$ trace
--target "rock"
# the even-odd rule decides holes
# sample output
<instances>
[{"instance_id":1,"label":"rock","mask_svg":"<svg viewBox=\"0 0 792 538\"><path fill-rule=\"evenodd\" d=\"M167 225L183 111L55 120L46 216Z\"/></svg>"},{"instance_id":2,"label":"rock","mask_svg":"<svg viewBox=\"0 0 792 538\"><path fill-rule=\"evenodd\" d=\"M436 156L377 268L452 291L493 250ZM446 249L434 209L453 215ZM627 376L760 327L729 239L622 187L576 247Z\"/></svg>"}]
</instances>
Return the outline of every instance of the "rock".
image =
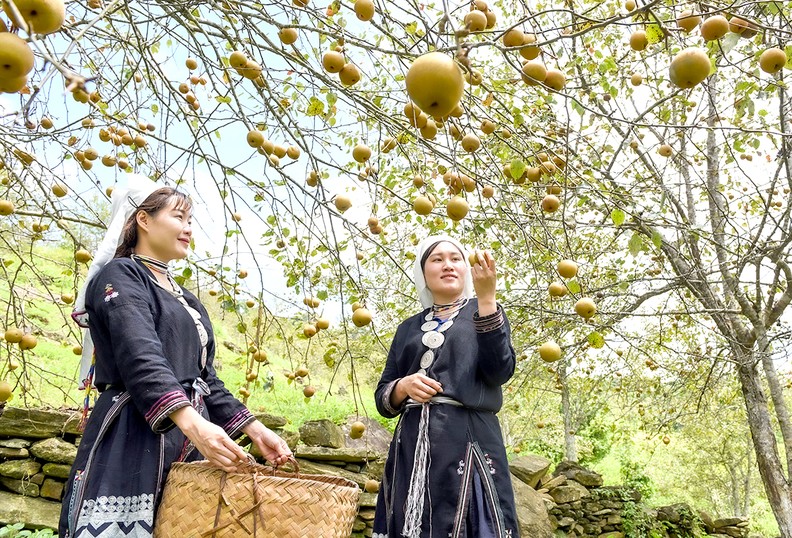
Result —
<instances>
[{"instance_id":1,"label":"rock","mask_svg":"<svg viewBox=\"0 0 792 538\"><path fill-rule=\"evenodd\" d=\"M546 474L551 464L551 461L543 457L536 455L530 454L516 458L509 463L509 468L513 476L518 478L531 487L536 489L539 482Z\"/></svg>"},{"instance_id":2,"label":"rock","mask_svg":"<svg viewBox=\"0 0 792 538\"><path fill-rule=\"evenodd\" d=\"M366 521L373 521L375 517L375 510L367 508L365 509L361 509L358 514L358 516L361 520Z\"/></svg>"},{"instance_id":3,"label":"rock","mask_svg":"<svg viewBox=\"0 0 792 538\"><path fill-rule=\"evenodd\" d=\"M563 517L557 522L559 527L570 527L575 524L575 519L567 516L568 517Z\"/></svg>"},{"instance_id":4,"label":"rock","mask_svg":"<svg viewBox=\"0 0 792 538\"><path fill-rule=\"evenodd\" d=\"M550 478L546 475L542 480L541 486L546 489L551 490L556 487L561 485L566 484L567 480L566 476L562 475Z\"/></svg>"},{"instance_id":5,"label":"rock","mask_svg":"<svg viewBox=\"0 0 792 538\"><path fill-rule=\"evenodd\" d=\"M69 465L60 464L52 463L47 463L43 465L42 471L45 475L56 478L64 479L64 480L68 479L71 468Z\"/></svg>"},{"instance_id":6,"label":"rock","mask_svg":"<svg viewBox=\"0 0 792 538\"><path fill-rule=\"evenodd\" d=\"M686 503L678 503L673 505L665 506L657 508L657 519L661 521L667 521L671 523L679 523L682 519L684 514L691 513L690 508Z\"/></svg>"},{"instance_id":7,"label":"rock","mask_svg":"<svg viewBox=\"0 0 792 538\"><path fill-rule=\"evenodd\" d=\"M40 496L46 498L60 501L62 497L64 489L64 483L50 478L46 478L40 488Z\"/></svg>"},{"instance_id":8,"label":"rock","mask_svg":"<svg viewBox=\"0 0 792 538\"><path fill-rule=\"evenodd\" d=\"M378 495L375 493L362 492L360 496L359 503L358 503L360 507L375 508L377 500Z\"/></svg>"},{"instance_id":9,"label":"rock","mask_svg":"<svg viewBox=\"0 0 792 538\"><path fill-rule=\"evenodd\" d=\"M64 433L79 433L77 427L79 423L80 415L79 411L66 412L62 411L33 409L26 409L7 407L0 417L0 436L11 437L40 438L58 437Z\"/></svg>"},{"instance_id":10,"label":"rock","mask_svg":"<svg viewBox=\"0 0 792 538\"><path fill-rule=\"evenodd\" d=\"M698 514L704 526L705 531L709 534L714 533L714 521L712 517L706 511L700 510Z\"/></svg>"},{"instance_id":11,"label":"rock","mask_svg":"<svg viewBox=\"0 0 792 538\"><path fill-rule=\"evenodd\" d=\"M713 522L713 526L715 529L719 529L723 527L732 526L736 525L744 521L744 519L739 517L727 517L725 518L721 518L717 519Z\"/></svg>"},{"instance_id":12,"label":"rock","mask_svg":"<svg viewBox=\"0 0 792 538\"><path fill-rule=\"evenodd\" d=\"M560 504L565 503L570 503L581 500L580 499L589 495L588 490L583 486L575 481L569 481L566 485L559 486L551 490L550 494L556 503Z\"/></svg>"},{"instance_id":13,"label":"rock","mask_svg":"<svg viewBox=\"0 0 792 538\"><path fill-rule=\"evenodd\" d=\"M317 447L340 448L345 446L345 440L343 430L329 419L306 421L299 429L300 438L303 443L309 446Z\"/></svg>"},{"instance_id":14,"label":"rock","mask_svg":"<svg viewBox=\"0 0 792 538\"><path fill-rule=\"evenodd\" d=\"M71 465L75 460L77 453L77 447L73 444L56 437L54 437L34 443L30 448L30 452L37 458L49 462L67 464Z\"/></svg>"},{"instance_id":15,"label":"rock","mask_svg":"<svg viewBox=\"0 0 792 538\"><path fill-rule=\"evenodd\" d=\"M624 533L620 532L608 532L606 533L601 534L596 538L623 538L625 537Z\"/></svg>"},{"instance_id":16,"label":"rock","mask_svg":"<svg viewBox=\"0 0 792 538\"><path fill-rule=\"evenodd\" d=\"M544 499L531 487L516 477L512 476L512 484L514 492L517 516L520 528L520 535L525 537L538 538L553 538L554 525L552 525Z\"/></svg>"},{"instance_id":17,"label":"rock","mask_svg":"<svg viewBox=\"0 0 792 538\"><path fill-rule=\"evenodd\" d=\"M39 497L39 486L27 480L23 480L0 477L0 484L1 484L8 489L20 495L32 497Z\"/></svg>"},{"instance_id":18,"label":"rock","mask_svg":"<svg viewBox=\"0 0 792 538\"><path fill-rule=\"evenodd\" d=\"M733 538L742 538L747 535L747 530L741 529L733 526L724 527L720 528L720 532L724 533Z\"/></svg>"},{"instance_id":19,"label":"rock","mask_svg":"<svg viewBox=\"0 0 792 538\"><path fill-rule=\"evenodd\" d=\"M392 433L375 419L367 417L358 417L355 415L350 415L342 426L346 446L352 448L357 448L373 450L387 454L392 438ZM358 439L353 439L349 437L351 425L354 421L359 421L363 423L366 428L362 437Z\"/></svg>"},{"instance_id":20,"label":"rock","mask_svg":"<svg viewBox=\"0 0 792 538\"><path fill-rule=\"evenodd\" d=\"M371 460L378 460L384 458L384 454L374 451L362 449L349 448L337 449L324 447L320 447L299 445L295 450L295 457L316 461L321 461L325 462L332 461L337 461L347 463L365 463Z\"/></svg>"},{"instance_id":21,"label":"rock","mask_svg":"<svg viewBox=\"0 0 792 538\"><path fill-rule=\"evenodd\" d=\"M14 439L8 439L0 440L0 447L7 448L13 448L17 449L24 448L29 448L32 443L29 440L16 438Z\"/></svg>"},{"instance_id":22,"label":"rock","mask_svg":"<svg viewBox=\"0 0 792 538\"><path fill-rule=\"evenodd\" d=\"M35 474L28 479L25 479L32 483L36 485L41 486L43 483L46 477L42 472L40 472Z\"/></svg>"},{"instance_id":23,"label":"rock","mask_svg":"<svg viewBox=\"0 0 792 538\"><path fill-rule=\"evenodd\" d=\"M301 473L324 475L341 477L355 482L359 487L363 488L369 477L363 474L350 472L342 468L326 464L323 464L303 459L298 459Z\"/></svg>"},{"instance_id":24,"label":"rock","mask_svg":"<svg viewBox=\"0 0 792 538\"><path fill-rule=\"evenodd\" d=\"M24 523L27 528L40 529L46 528L57 529L61 508L61 503L48 501L38 498L26 497L6 492L0 490L0 525L15 523L19 522Z\"/></svg>"},{"instance_id":25,"label":"rock","mask_svg":"<svg viewBox=\"0 0 792 538\"><path fill-rule=\"evenodd\" d=\"M366 527L366 522L356 518L353 524L352 531L355 532L359 532L363 531Z\"/></svg>"},{"instance_id":26,"label":"rock","mask_svg":"<svg viewBox=\"0 0 792 538\"><path fill-rule=\"evenodd\" d=\"M258 413L254 416L267 427L271 429L276 429L283 428L287 423L287 418L267 413Z\"/></svg>"},{"instance_id":27,"label":"rock","mask_svg":"<svg viewBox=\"0 0 792 538\"><path fill-rule=\"evenodd\" d=\"M27 479L36 474L41 470L41 463L29 459L27 460L12 460L0 464L0 476L16 479Z\"/></svg>"},{"instance_id":28,"label":"rock","mask_svg":"<svg viewBox=\"0 0 792 538\"><path fill-rule=\"evenodd\" d=\"M569 479L577 482L585 486L592 487L598 487L603 484L603 480L600 474L585 468L574 462L567 461L563 461L556 466L554 472L554 476L564 475Z\"/></svg>"},{"instance_id":29,"label":"rock","mask_svg":"<svg viewBox=\"0 0 792 538\"><path fill-rule=\"evenodd\" d=\"M23 459L29 457L29 451L25 448L12 448L0 447L0 458L9 459Z\"/></svg>"}]
</instances>

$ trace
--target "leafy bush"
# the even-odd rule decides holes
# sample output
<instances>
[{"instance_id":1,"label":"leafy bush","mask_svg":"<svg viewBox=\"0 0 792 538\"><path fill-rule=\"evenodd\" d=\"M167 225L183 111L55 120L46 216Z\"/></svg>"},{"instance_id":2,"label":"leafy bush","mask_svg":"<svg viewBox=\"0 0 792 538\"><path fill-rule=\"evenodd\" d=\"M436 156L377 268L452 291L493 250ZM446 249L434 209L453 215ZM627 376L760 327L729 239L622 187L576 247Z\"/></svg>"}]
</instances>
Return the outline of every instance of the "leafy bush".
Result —
<instances>
[{"instance_id":1,"label":"leafy bush","mask_svg":"<svg viewBox=\"0 0 792 538\"><path fill-rule=\"evenodd\" d=\"M0 538L15 538L19 537L40 538L49 538L57 536L52 529L46 529L34 530L24 529L24 523L16 523L14 524L5 526L0 529Z\"/></svg>"}]
</instances>

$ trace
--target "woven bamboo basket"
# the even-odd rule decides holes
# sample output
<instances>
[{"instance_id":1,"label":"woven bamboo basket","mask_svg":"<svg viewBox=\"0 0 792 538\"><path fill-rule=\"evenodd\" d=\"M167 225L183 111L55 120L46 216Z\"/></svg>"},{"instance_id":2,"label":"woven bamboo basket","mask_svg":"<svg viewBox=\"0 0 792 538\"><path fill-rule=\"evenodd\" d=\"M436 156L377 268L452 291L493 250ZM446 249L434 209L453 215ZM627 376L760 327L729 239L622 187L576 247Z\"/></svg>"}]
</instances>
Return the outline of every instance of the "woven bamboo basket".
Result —
<instances>
[{"instance_id":1,"label":"woven bamboo basket","mask_svg":"<svg viewBox=\"0 0 792 538\"><path fill-rule=\"evenodd\" d=\"M249 537L260 538L293 537L348 538L357 513L360 490L355 482L339 477L300 474L294 461L296 472L290 473L255 463L248 464L244 472L227 473L205 461L186 463L174 463L169 474L157 515L154 533L155 538L226 538Z\"/></svg>"}]
</instances>

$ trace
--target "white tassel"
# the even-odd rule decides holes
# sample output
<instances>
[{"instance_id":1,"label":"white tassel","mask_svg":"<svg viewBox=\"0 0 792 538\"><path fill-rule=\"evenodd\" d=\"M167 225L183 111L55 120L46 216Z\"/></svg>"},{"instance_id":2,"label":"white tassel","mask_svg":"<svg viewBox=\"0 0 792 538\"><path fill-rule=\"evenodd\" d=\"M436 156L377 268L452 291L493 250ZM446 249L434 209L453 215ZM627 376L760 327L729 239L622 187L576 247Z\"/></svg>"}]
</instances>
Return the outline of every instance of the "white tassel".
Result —
<instances>
[{"instance_id":1,"label":"white tassel","mask_svg":"<svg viewBox=\"0 0 792 538\"><path fill-rule=\"evenodd\" d=\"M414 462L405 510L405 520L402 534L408 538L419 538L420 536L428 471L429 449L429 403L423 403L418 430Z\"/></svg>"}]
</instances>

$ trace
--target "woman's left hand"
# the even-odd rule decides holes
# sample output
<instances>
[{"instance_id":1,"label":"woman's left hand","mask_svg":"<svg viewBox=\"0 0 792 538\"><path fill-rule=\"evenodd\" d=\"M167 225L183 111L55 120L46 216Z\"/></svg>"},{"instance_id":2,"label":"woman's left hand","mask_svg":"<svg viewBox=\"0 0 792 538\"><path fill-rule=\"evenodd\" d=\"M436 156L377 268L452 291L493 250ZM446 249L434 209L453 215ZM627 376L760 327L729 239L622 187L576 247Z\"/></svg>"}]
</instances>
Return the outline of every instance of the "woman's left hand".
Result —
<instances>
[{"instance_id":1,"label":"woman's left hand","mask_svg":"<svg viewBox=\"0 0 792 538\"><path fill-rule=\"evenodd\" d=\"M492 312L496 310L495 301L495 294L496 290L497 274L495 261L489 251L475 250L476 263L471 266L471 271L474 288L479 301L479 306L492 306ZM487 314L481 311L481 315L487 315Z\"/></svg>"},{"instance_id":2,"label":"woman's left hand","mask_svg":"<svg viewBox=\"0 0 792 538\"><path fill-rule=\"evenodd\" d=\"M287 443L279 436L257 420L244 427L243 431L255 444L266 460L277 466L281 465L287 462L289 458L293 456L292 452Z\"/></svg>"}]
</instances>

